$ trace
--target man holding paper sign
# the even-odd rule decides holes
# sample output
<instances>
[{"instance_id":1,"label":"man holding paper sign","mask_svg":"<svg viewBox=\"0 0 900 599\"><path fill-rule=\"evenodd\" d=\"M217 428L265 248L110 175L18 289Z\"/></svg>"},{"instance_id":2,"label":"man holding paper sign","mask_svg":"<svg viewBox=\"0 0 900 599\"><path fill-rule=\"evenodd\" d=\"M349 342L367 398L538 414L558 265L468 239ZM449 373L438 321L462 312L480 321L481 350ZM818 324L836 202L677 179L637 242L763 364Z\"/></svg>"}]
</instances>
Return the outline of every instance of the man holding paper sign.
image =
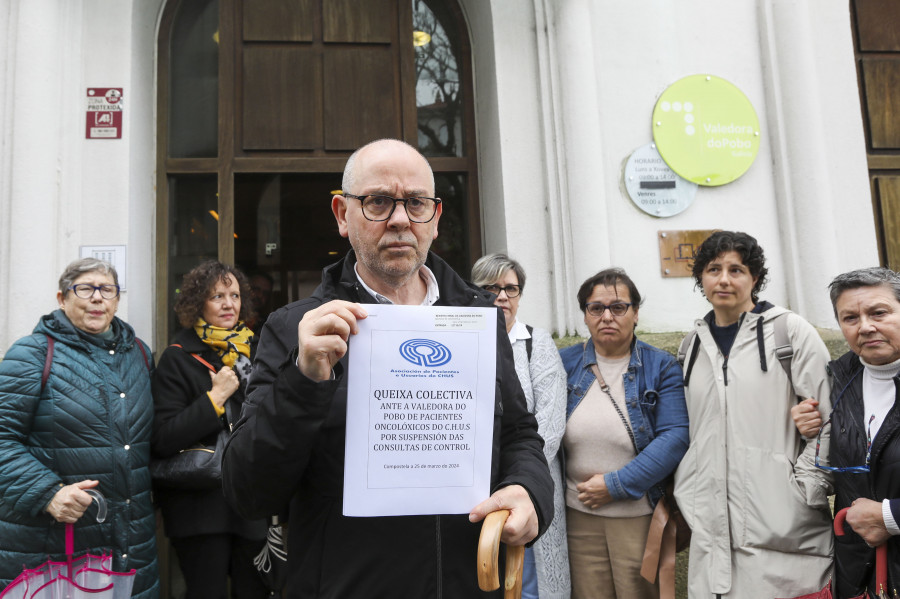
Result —
<instances>
[{"instance_id":1,"label":"man holding paper sign","mask_svg":"<svg viewBox=\"0 0 900 599\"><path fill-rule=\"evenodd\" d=\"M353 249L344 259L324 270L321 284L310 298L285 306L271 315L263 329L243 413L226 450L223 466L226 498L244 517L260 517L283 511L289 505L289 577L286 597L311 598L447 597L452 598L491 596L478 590L475 568L480 521L489 513L502 508L511 510L501 540L512 545L528 544L546 529L552 516L552 483L534 418L528 411L516 374L502 312L496 311L497 345L489 495L465 514L376 517L343 516L348 343L368 314L364 304L491 307L494 296L462 280L446 263L429 251L441 213L440 199L434 198L434 177L426 160L415 148L396 140L378 140L356 151L345 166L342 194L331 199L340 234L349 239Z\"/></svg>"}]
</instances>

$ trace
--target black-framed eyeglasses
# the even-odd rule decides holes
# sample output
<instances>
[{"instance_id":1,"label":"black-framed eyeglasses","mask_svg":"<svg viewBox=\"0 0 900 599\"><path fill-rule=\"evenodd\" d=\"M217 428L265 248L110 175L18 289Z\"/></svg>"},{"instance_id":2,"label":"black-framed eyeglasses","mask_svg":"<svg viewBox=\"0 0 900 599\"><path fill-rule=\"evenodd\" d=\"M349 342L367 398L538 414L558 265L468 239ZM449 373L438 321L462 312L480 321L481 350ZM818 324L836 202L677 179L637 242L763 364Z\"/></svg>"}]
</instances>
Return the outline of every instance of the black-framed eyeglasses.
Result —
<instances>
[{"instance_id":1,"label":"black-framed eyeglasses","mask_svg":"<svg viewBox=\"0 0 900 599\"><path fill-rule=\"evenodd\" d=\"M872 414L868 422L867 433L867 444L865 461L865 465L857 466L835 467L820 464L819 460L819 456L821 441L821 436L826 426L831 424L832 420L831 416L825 421L820 429L816 439L815 466L820 469L825 471L839 473L866 473L870 472L870 465L872 442L871 427L876 415Z\"/></svg>"},{"instance_id":2,"label":"black-framed eyeglasses","mask_svg":"<svg viewBox=\"0 0 900 599\"><path fill-rule=\"evenodd\" d=\"M118 297L121 288L117 285L111 284L106 284L98 286L83 283L70 286L66 289L72 290L77 297L84 299L89 299L93 296L95 291L99 291L101 298L108 300Z\"/></svg>"},{"instance_id":3,"label":"black-framed eyeglasses","mask_svg":"<svg viewBox=\"0 0 900 599\"><path fill-rule=\"evenodd\" d=\"M514 298L519 296L521 292L521 288L520 285L511 285L501 286L493 284L482 285L482 288L489 292L499 296L500 292L505 292L508 298Z\"/></svg>"},{"instance_id":4,"label":"black-framed eyeglasses","mask_svg":"<svg viewBox=\"0 0 900 599\"><path fill-rule=\"evenodd\" d=\"M634 304L626 302L615 302L609 305L604 304L600 302L590 302L586 304L585 311L588 314L595 317L601 317L608 308L613 316L620 317L626 314L628 309Z\"/></svg>"},{"instance_id":5,"label":"black-framed eyeglasses","mask_svg":"<svg viewBox=\"0 0 900 599\"><path fill-rule=\"evenodd\" d=\"M361 201L363 215L368 220L375 222L381 222L389 220L396 208L397 202L402 202L410 222L419 223L426 223L431 221L434 217L441 200L437 198L425 197L395 198L390 196L376 195L365 195L361 196L348 193L342 193L343 196Z\"/></svg>"}]
</instances>

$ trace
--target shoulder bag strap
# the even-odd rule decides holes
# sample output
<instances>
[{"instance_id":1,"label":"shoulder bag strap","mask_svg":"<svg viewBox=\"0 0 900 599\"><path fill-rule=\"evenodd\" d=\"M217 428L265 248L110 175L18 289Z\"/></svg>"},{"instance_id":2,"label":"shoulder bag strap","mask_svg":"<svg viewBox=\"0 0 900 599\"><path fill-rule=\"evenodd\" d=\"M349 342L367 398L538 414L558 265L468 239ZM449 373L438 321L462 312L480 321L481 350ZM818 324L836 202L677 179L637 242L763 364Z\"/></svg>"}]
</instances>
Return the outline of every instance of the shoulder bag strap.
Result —
<instances>
[{"instance_id":1,"label":"shoulder bag strap","mask_svg":"<svg viewBox=\"0 0 900 599\"><path fill-rule=\"evenodd\" d=\"M591 364L591 368L596 377L601 389L609 398L626 430L634 448L636 454L640 453L636 443L636 439L627 419L623 413L615 400L612 396L609 388L601 374L599 368L596 363Z\"/></svg>"},{"instance_id":2,"label":"shoulder bag strap","mask_svg":"<svg viewBox=\"0 0 900 599\"><path fill-rule=\"evenodd\" d=\"M52 365L55 343L54 339L48 335L45 335L47 339L47 351L41 377L41 395L42 395L49 377Z\"/></svg>"},{"instance_id":3,"label":"shoulder bag strap","mask_svg":"<svg viewBox=\"0 0 900 599\"><path fill-rule=\"evenodd\" d=\"M226 421L228 424L229 431L232 430L234 420L231 407L231 402L226 401L224 405ZM190 353L196 360L208 368L214 375L217 371L214 366L198 354L196 353ZM172 347L177 347L183 350L185 349L179 344L171 344Z\"/></svg>"},{"instance_id":4,"label":"shoulder bag strap","mask_svg":"<svg viewBox=\"0 0 900 599\"><path fill-rule=\"evenodd\" d=\"M135 338L135 341L143 357L148 373L151 369L150 364L147 354L145 350L144 345L139 338Z\"/></svg>"},{"instance_id":5,"label":"shoulder bag strap","mask_svg":"<svg viewBox=\"0 0 900 599\"><path fill-rule=\"evenodd\" d=\"M526 328L530 336L525 340L526 351L529 364L531 361L533 345L533 327L530 325L526 325Z\"/></svg>"},{"instance_id":6,"label":"shoulder bag strap","mask_svg":"<svg viewBox=\"0 0 900 599\"><path fill-rule=\"evenodd\" d=\"M213 365L196 353L191 353L189 354L215 374L217 371ZM181 349L185 349L179 344L171 344L171 347L177 347Z\"/></svg>"}]
</instances>

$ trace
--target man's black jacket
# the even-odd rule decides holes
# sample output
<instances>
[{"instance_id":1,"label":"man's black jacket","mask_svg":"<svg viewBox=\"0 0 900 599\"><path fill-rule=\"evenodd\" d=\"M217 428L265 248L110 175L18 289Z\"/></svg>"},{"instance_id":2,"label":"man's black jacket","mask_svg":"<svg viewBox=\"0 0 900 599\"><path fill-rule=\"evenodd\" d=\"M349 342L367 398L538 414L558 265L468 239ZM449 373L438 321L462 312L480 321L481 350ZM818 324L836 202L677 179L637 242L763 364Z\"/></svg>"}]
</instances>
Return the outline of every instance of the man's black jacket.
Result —
<instances>
[{"instance_id":1,"label":"man's black jacket","mask_svg":"<svg viewBox=\"0 0 900 599\"><path fill-rule=\"evenodd\" d=\"M481 525L469 523L467 515L352 518L342 516L347 380L346 374L347 355L334 368L335 380L316 383L303 376L295 366L298 324L305 313L332 299L374 304L374 300L357 281L354 270L355 255L351 251L346 258L324 270L322 283L310 298L285 306L271 315L263 328L243 414L226 450L223 468L225 497L243 517L257 518L289 509L288 539L290 572L286 596L299 598L368 599L405 597L461 599L491 595L478 591L476 573L476 548ZM515 370L502 313L498 310L496 392L491 481L491 490L518 483L530 491L543 533L553 515L552 484L534 417L528 412ZM430 253L426 263L438 281L440 298L436 305L492 307L493 296L463 281L438 257Z\"/></svg>"}]
</instances>

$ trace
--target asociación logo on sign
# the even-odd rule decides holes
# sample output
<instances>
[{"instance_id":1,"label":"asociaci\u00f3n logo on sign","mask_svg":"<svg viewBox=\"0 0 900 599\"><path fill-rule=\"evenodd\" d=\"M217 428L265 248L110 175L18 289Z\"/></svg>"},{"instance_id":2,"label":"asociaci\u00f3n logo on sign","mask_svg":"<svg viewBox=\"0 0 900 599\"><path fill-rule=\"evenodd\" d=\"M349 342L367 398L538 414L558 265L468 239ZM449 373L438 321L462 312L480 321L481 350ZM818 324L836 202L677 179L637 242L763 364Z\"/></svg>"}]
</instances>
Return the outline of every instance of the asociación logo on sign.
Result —
<instances>
[{"instance_id":1,"label":"asociaci\u00f3n logo on sign","mask_svg":"<svg viewBox=\"0 0 900 599\"><path fill-rule=\"evenodd\" d=\"M402 343L399 348L399 352L404 359L418 366L431 367L439 367L449 362L452 357L450 350L445 345L429 339L411 339Z\"/></svg>"}]
</instances>

